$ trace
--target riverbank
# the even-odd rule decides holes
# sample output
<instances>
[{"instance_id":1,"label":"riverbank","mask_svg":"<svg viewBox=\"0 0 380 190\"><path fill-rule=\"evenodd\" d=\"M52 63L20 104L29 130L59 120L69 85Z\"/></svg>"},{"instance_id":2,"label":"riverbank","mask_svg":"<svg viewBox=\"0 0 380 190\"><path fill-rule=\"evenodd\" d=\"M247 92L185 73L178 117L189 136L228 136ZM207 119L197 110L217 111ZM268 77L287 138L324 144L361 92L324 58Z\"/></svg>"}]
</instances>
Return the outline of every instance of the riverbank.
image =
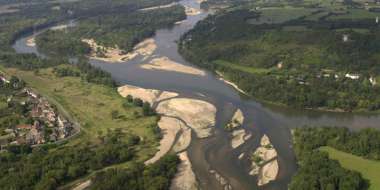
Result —
<instances>
[{"instance_id":1,"label":"riverbank","mask_svg":"<svg viewBox=\"0 0 380 190\"><path fill-rule=\"evenodd\" d=\"M92 59L100 60L105 62L112 63L119 63L128 61L134 59L139 56L147 57L148 56L153 54L157 47L154 40L155 39L149 38L145 40L136 45L131 52L127 53L126 53L118 47L106 47L99 44L93 39L82 39L82 43L83 42L89 45L91 49L91 54L88 56Z\"/></svg>"}]
</instances>

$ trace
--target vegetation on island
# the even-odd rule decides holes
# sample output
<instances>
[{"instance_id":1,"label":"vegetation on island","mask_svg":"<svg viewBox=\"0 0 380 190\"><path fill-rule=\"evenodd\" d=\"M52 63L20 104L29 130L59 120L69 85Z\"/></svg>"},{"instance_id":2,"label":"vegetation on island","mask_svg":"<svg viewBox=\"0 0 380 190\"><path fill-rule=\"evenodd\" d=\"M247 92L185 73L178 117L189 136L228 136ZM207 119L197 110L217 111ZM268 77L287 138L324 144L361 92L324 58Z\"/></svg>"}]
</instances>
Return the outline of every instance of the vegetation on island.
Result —
<instances>
[{"instance_id":1,"label":"vegetation on island","mask_svg":"<svg viewBox=\"0 0 380 190\"><path fill-rule=\"evenodd\" d=\"M298 128L293 131L293 136L294 148L299 165L297 173L293 178L291 183L289 189L366 189L377 189L378 182L377 175L373 175L370 170L366 170L364 165L368 164L366 159L373 160L370 162L380 164L380 131L373 129L366 129L356 132L352 132L346 128L328 127L315 128L309 127ZM355 165L364 167L360 169L356 169L343 163L341 160L347 158L332 156L334 149L352 157L362 158L364 159L356 159ZM326 153L325 149L331 154Z\"/></svg>"},{"instance_id":2,"label":"vegetation on island","mask_svg":"<svg viewBox=\"0 0 380 190\"><path fill-rule=\"evenodd\" d=\"M230 2L231 7L212 15L200 22L181 39L180 52L187 59L193 63L217 72L238 85L241 89L257 99L269 102L296 107L332 110L337 111L376 111L380 109L380 71L378 54L380 46L380 27L378 19L380 12L369 6L376 6L376 4L353 3L333 1L324 2L308 1L303 1L259 1L255 2L249 1L239 5Z\"/></svg>"}]
</instances>

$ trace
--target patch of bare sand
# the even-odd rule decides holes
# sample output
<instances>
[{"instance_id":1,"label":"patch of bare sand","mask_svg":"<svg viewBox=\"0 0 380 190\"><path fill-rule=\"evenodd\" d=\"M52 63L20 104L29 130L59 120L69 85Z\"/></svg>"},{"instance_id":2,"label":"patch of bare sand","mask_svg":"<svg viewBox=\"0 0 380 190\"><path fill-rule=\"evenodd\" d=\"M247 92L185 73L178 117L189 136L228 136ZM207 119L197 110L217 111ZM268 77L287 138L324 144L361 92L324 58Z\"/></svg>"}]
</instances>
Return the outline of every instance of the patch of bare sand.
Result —
<instances>
[{"instance_id":1,"label":"patch of bare sand","mask_svg":"<svg viewBox=\"0 0 380 190\"><path fill-rule=\"evenodd\" d=\"M74 190L83 190L90 186L91 184L91 180L87 180L85 181L81 183L80 183L73 188L71 189Z\"/></svg>"},{"instance_id":2,"label":"patch of bare sand","mask_svg":"<svg viewBox=\"0 0 380 190\"><path fill-rule=\"evenodd\" d=\"M191 163L188 157L187 152L183 152L179 154L178 154L181 161L181 163L179 164L177 173L172 181L171 185L170 190L195 190L199 189L197 181L194 172L193 172Z\"/></svg>"},{"instance_id":3,"label":"patch of bare sand","mask_svg":"<svg viewBox=\"0 0 380 190\"><path fill-rule=\"evenodd\" d=\"M185 6L185 12L187 16L193 16L201 14L201 10L191 7L187 6Z\"/></svg>"},{"instance_id":4,"label":"patch of bare sand","mask_svg":"<svg viewBox=\"0 0 380 190\"><path fill-rule=\"evenodd\" d=\"M231 120L227 125L227 129L232 130L237 128L241 126L244 122L244 117L243 112L239 109L237 109L237 110L234 114Z\"/></svg>"},{"instance_id":5,"label":"patch of bare sand","mask_svg":"<svg viewBox=\"0 0 380 190\"><path fill-rule=\"evenodd\" d=\"M67 24L62 24L64 25L58 25L50 28L50 30L57 31L57 30L61 30L65 29L69 27Z\"/></svg>"},{"instance_id":6,"label":"patch of bare sand","mask_svg":"<svg viewBox=\"0 0 380 190\"><path fill-rule=\"evenodd\" d=\"M179 3L174 2L169 4L157 6L151 7L140 9L138 10L141 11L147 11L159 9L168 8L176 5Z\"/></svg>"},{"instance_id":7,"label":"patch of bare sand","mask_svg":"<svg viewBox=\"0 0 380 190\"><path fill-rule=\"evenodd\" d=\"M232 136L231 145L233 149L237 148L246 142L249 138L247 138L248 134L247 134L245 129L238 129L240 130L236 130L232 131Z\"/></svg>"},{"instance_id":8,"label":"patch of bare sand","mask_svg":"<svg viewBox=\"0 0 380 190\"><path fill-rule=\"evenodd\" d=\"M145 69L160 70L170 71L179 72L187 74L197 75L204 76L205 74L205 72L199 69L198 69L188 66L180 64L171 60L167 57L159 57L161 58L156 58L150 61L149 63L141 65L141 68Z\"/></svg>"},{"instance_id":9,"label":"patch of bare sand","mask_svg":"<svg viewBox=\"0 0 380 190\"><path fill-rule=\"evenodd\" d=\"M175 152L179 152L183 151L187 149L191 142L191 129L187 127L183 127L180 135L175 143L173 147L173 151Z\"/></svg>"},{"instance_id":10,"label":"patch of bare sand","mask_svg":"<svg viewBox=\"0 0 380 190\"><path fill-rule=\"evenodd\" d=\"M251 170L249 174L252 175L258 175L258 185L261 186L266 184L270 182L271 181L275 180L279 171L279 167L277 157L278 156L277 152L271 143L269 137L265 134L261 139L260 144L261 146L257 148L252 157L252 163Z\"/></svg>"},{"instance_id":11,"label":"patch of bare sand","mask_svg":"<svg viewBox=\"0 0 380 190\"><path fill-rule=\"evenodd\" d=\"M0 6L0 15L3 14L18 12L20 10L17 8L16 7L21 4L12 4L10 5L6 5Z\"/></svg>"},{"instance_id":12,"label":"patch of bare sand","mask_svg":"<svg viewBox=\"0 0 380 190\"><path fill-rule=\"evenodd\" d=\"M159 103L159 104L156 110L159 113L167 116L171 116L180 118L186 122L186 124L194 130L198 138L205 138L211 136L212 132L212 127L215 126L216 110L215 106L207 102L199 100L186 98L175 98Z\"/></svg>"},{"instance_id":13,"label":"patch of bare sand","mask_svg":"<svg viewBox=\"0 0 380 190\"><path fill-rule=\"evenodd\" d=\"M129 95L133 96L135 98L139 98L144 101L148 102L152 105L156 102L166 99L171 98L178 96L178 93L163 91L152 89L146 89L131 85L125 85L118 88L118 90L119 94L123 97L127 97Z\"/></svg>"},{"instance_id":14,"label":"patch of bare sand","mask_svg":"<svg viewBox=\"0 0 380 190\"><path fill-rule=\"evenodd\" d=\"M132 52L128 53L123 53L125 52L117 47L105 47L96 43L94 39L82 39L82 42L86 43L91 47L92 51L90 55L90 58L99 60L107 62L125 62L133 59L137 57L138 56L142 56L146 57L152 55L155 50L156 50L157 46L155 43L154 39L150 38L151 39L147 39L140 43L135 46Z\"/></svg>"},{"instance_id":15,"label":"patch of bare sand","mask_svg":"<svg viewBox=\"0 0 380 190\"><path fill-rule=\"evenodd\" d=\"M164 115L176 117L180 118L186 122L186 124L194 130L198 138L205 138L211 136L212 131L212 127L215 126L216 108L215 106L205 101L187 98L175 98L160 103L157 107L157 112Z\"/></svg>"},{"instance_id":16,"label":"patch of bare sand","mask_svg":"<svg viewBox=\"0 0 380 190\"><path fill-rule=\"evenodd\" d=\"M29 38L26 40L26 45L30 47L35 47L36 45L35 37L34 36Z\"/></svg>"},{"instance_id":17,"label":"patch of bare sand","mask_svg":"<svg viewBox=\"0 0 380 190\"><path fill-rule=\"evenodd\" d=\"M155 155L155 156L145 162L146 165L154 163L167 153L169 152L173 145L177 134L181 129L181 128L185 127L183 122L175 118L165 117L163 116L158 123L159 128L161 129L161 133L163 136L160 142L159 150Z\"/></svg>"},{"instance_id":18,"label":"patch of bare sand","mask_svg":"<svg viewBox=\"0 0 380 190\"><path fill-rule=\"evenodd\" d=\"M266 184L276 179L278 173L279 167L277 159L276 159L269 162L262 167L262 169L259 174L258 179L258 186L261 186Z\"/></svg>"},{"instance_id":19,"label":"patch of bare sand","mask_svg":"<svg viewBox=\"0 0 380 190\"><path fill-rule=\"evenodd\" d=\"M246 92L239 88L240 87L236 84L223 78L225 76L220 72L216 71L217 75L221 76L220 77L219 80L220 80L231 86L241 93L247 95L248 95Z\"/></svg>"}]
</instances>

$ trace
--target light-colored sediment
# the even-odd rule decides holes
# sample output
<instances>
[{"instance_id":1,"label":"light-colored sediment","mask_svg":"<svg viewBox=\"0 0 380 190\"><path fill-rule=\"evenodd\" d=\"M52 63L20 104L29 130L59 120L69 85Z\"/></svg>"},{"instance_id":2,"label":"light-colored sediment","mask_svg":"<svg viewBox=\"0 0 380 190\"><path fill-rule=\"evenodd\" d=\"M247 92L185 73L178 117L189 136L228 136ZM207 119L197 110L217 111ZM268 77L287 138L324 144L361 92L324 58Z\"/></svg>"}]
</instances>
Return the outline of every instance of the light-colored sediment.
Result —
<instances>
[{"instance_id":1,"label":"light-colored sediment","mask_svg":"<svg viewBox=\"0 0 380 190\"><path fill-rule=\"evenodd\" d=\"M198 1L196 2L200 4L207 1L208 0L195 0Z\"/></svg>"},{"instance_id":2,"label":"light-colored sediment","mask_svg":"<svg viewBox=\"0 0 380 190\"><path fill-rule=\"evenodd\" d=\"M239 160L243 159L245 155L244 151L243 153L241 153L238 157Z\"/></svg>"},{"instance_id":3,"label":"light-colored sediment","mask_svg":"<svg viewBox=\"0 0 380 190\"><path fill-rule=\"evenodd\" d=\"M225 190L232 190L232 187L225 178L216 171L214 170L210 170L209 173L213 175L214 175L215 178L223 188Z\"/></svg>"},{"instance_id":4,"label":"light-colored sediment","mask_svg":"<svg viewBox=\"0 0 380 190\"><path fill-rule=\"evenodd\" d=\"M82 39L82 42L86 43L91 47L92 51L90 57L90 58L99 60L107 62L114 62L116 63L121 62L125 62L133 59L137 57L138 56L142 56L146 57L152 55L155 50L156 50L157 46L154 40L155 39L150 38L143 41L135 46L132 52L128 53L126 53L118 47L105 47L96 43L97 42L93 39ZM97 53L98 50L104 55L100 56Z\"/></svg>"},{"instance_id":5,"label":"light-colored sediment","mask_svg":"<svg viewBox=\"0 0 380 190\"><path fill-rule=\"evenodd\" d=\"M232 131L232 136L231 145L233 149L237 148L246 142L249 138L247 138L248 134L247 134L245 129L238 129L240 130L236 130Z\"/></svg>"},{"instance_id":6,"label":"light-colored sediment","mask_svg":"<svg viewBox=\"0 0 380 190\"><path fill-rule=\"evenodd\" d=\"M263 146L272 146L272 145L268 136L267 135L263 135L262 139L261 137L260 145Z\"/></svg>"},{"instance_id":7,"label":"light-colored sediment","mask_svg":"<svg viewBox=\"0 0 380 190\"><path fill-rule=\"evenodd\" d=\"M191 129L187 127L183 127L185 128L182 128L182 132L175 143L172 150L175 152L179 152L183 151L187 149L191 142Z\"/></svg>"},{"instance_id":8,"label":"light-colored sediment","mask_svg":"<svg viewBox=\"0 0 380 190\"><path fill-rule=\"evenodd\" d=\"M17 8L15 8L19 5L21 5L21 2L20 4L16 4L6 5L0 6L0 16L1 14L5 14L17 12L20 10Z\"/></svg>"},{"instance_id":9,"label":"light-colored sediment","mask_svg":"<svg viewBox=\"0 0 380 190\"><path fill-rule=\"evenodd\" d=\"M181 129L181 128L185 127L183 122L175 118L172 118L163 116L158 123L158 125L161 131L162 136L163 136L161 140L160 141L159 151L150 159L145 162L146 165L149 164L155 163L157 161L167 153L169 152L174 143L177 134Z\"/></svg>"},{"instance_id":10,"label":"light-colored sediment","mask_svg":"<svg viewBox=\"0 0 380 190\"><path fill-rule=\"evenodd\" d=\"M151 60L149 63L141 65L141 68L146 69L158 70L171 71L183 73L188 74L204 76L205 74L205 72L199 69L198 69L188 66L180 64L171 60L167 57L159 57L161 58L156 58Z\"/></svg>"},{"instance_id":11,"label":"light-colored sediment","mask_svg":"<svg viewBox=\"0 0 380 190\"><path fill-rule=\"evenodd\" d=\"M272 161L271 161L263 166L263 167L259 174L258 179L258 186L261 186L266 184L276 179L279 169L279 167L277 159Z\"/></svg>"},{"instance_id":12,"label":"light-colored sediment","mask_svg":"<svg viewBox=\"0 0 380 190\"><path fill-rule=\"evenodd\" d=\"M191 7L187 6L185 6L185 12L187 16L193 16L201 14L201 10Z\"/></svg>"},{"instance_id":13,"label":"light-colored sediment","mask_svg":"<svg viewBox=\"0 0 380 190\"><path fill-rule=\"evenodd\" d=\"M258 180L257 184L260 186L264 185L270 182L271 181L275 180L279 171L279 167L277 157L278 155L276 150L271 143L269 138L266 134L261 138L260 145L253 154L253 157L257 158L261 158L259 162L254 162L256 161L252 160L251 170L249 174L252 175L258 175Z\"/></svg>"},{"instance_id":14,"label":"light-colored sediment","mask_svg":"<svg viewBox=\"0 0 380 190\"><path fill-rule=\"evenodd\" d=\"M71 189L74 190L83 190L90 186L92 182L90 181L92 180L86 180L86 181L81 183L77 185L73 188Z\"/></svg>"},{"instance_id":15,"label":"light-colored sediment","mask_svg":"<svg viewBox=\"0 0 380 190\"><path fill-rule=\"evenodd\" d=\"M168 8L174 6L178 4L179 3L175 2L169 4L157 6L151 7L140 9L138 10L141 11L147 11L159 9Z\"/></svg>"},{"instance_id":16,"label":"light-colored sediment","mask_svg":"<svg viewBox=\"0 0 380 190\"><path fill-rule=\"evenodd\" d=\"M220 77L219 80L220 80L231 86L241 93L247 95L248 95L244 90L240 89L238 85L234 83L223 78L224 77L222 73L218 71L216 71L217 75L221 76Z\"/></svg>"},{"instance_id":17,"label":"light-colored sediment","mask_svg":"<svg viewBox=\"0 0 380 190\"><path fill-rule=\"evenodd\" d=\"M216 107L213 105L207 102L199 100L186 98L173 98L175 99L170 99L166 101L161 102L157 107L156 111L161 114L168 116L178 117L185 121L188 126L192 128L195 132L198 138L203 138L211 136L212 132L212 127L215 126L216 114Z\"/></svg>"},{"instance_id":18,"label":"light-colored sediment","mask_svg":"<svg viewBox=\"0 0 380 190\"><path fill-rule=\"evenodd\" d=\"M178 154L181 161L181 163L179 164L177 173L173 179L171 185L170 190L195 190L199 189L197 181L194 172L193 172L191 163L188 157L187 152L183 152L179 154Z\"/></svg>"},{"instance_id":19,"label":"light-colored sediment","mask_svg":"<svg viewBox=\"0 0 380 190\"><path fill-rule=\"evenodd\" d=\"M226 127L231 130L239 127L244 123L244 117L243 112L239 109L237 109L237 110L234 114L231 120L227 125Z\"/></svg>"},{"instance_id":20,"label":"light-colored sediment","mask_svg":"<svg viewBox=\"0 0 380 190\"><path fill-rule=\"evenodd\" d=\"M26 41L26 45L30 47L35 47L36 45L35 37L34 36L32 37L27 39Z\"/></svg>"},{"instance_id":21,"label":"light-colored sediment","mask_svg":"<svg viewBox=\"0 0 380 190\"><path fill-rule=\"evenodd\" d=\"M118 90L119 94L123 97L127 97L129 95L133 96L135 98L139 98L144 101L147 102L149 102L151 105L158 101L164 100L165 99L172 98L178 96L178 93L163 91L152 89L146 89L131 85L125 85L118 88Z\"/></svg>"},{"instance_id":22,"label":"light-colored sediment","mask_svg":"<svg viewBox=\"0 0 380 190\"><path fill-rule=\"evenodd\" d=\"M63 24L65 25L61 25L55 26L50 28L50 30L57 31L57 30L61 30L65 29L69 27L67 24Z\"/></svg>"}]
</instances>

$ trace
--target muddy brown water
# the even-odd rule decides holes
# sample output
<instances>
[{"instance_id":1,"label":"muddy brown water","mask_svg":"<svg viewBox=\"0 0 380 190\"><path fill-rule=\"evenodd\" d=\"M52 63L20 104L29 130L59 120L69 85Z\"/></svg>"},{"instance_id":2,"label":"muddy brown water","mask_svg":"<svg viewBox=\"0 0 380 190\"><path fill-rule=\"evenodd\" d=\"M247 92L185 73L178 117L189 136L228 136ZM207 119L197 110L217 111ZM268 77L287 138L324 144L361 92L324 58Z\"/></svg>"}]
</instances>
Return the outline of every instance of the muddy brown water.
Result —
<instances>
[{"instance_id":1,"label":"muddy brown water","mask_svg":"<svg viewBox=\"0 0 380 190\"><path fill-rule=\"evenodd\" d=\"M121 84L128 84L143 87L178 92L182 96L205 100L214 104L218 108L217 121L213 136L205 139L193 139L188 151L193 168L202 189L206 190L223 189L213 176L208 171L212 169L219 173L237 190L262 189L286 189L297 168L295 156L291 144L291 136L290 129L296 127L302 127L306 125L321 126L345 126L355 130L367 127L380 128L380 115L371 114L337 113L296 109L266 105L253 100L242 98L235 89L221 81L212 73L206 71L206 76L198 76L166 71L140 69L139 66L155 57L165 56L176 62L194 67L180 56L177 50L177 42L182 34L193 28L196 23L206 17L209 13L204 11L200 15L190 16L183 22L169 29L158 30L154 38L158 47L152 56L144 60L140 57L124 63L106 63L96 60L91 60L91 64L111 73L114 79ZM239 160L238 156L244 152L248 153L256 149L263 134L267 134L278 152L280 171L277 179L265 186L258 188L256 184L256 178L248 175L250 164L247 158ZM238 107L243 111L245 118L243 127L253 135L246 143L236 149L230 147L231 138L230 134L221 129L230 118ZM42 56L35 47L26 47L26 41L33 33L17 40L13 46L18 53L35 53ZM199 9L199 4L194 0L181 0L181 4Z\"/></svg>"}]
</instances>

